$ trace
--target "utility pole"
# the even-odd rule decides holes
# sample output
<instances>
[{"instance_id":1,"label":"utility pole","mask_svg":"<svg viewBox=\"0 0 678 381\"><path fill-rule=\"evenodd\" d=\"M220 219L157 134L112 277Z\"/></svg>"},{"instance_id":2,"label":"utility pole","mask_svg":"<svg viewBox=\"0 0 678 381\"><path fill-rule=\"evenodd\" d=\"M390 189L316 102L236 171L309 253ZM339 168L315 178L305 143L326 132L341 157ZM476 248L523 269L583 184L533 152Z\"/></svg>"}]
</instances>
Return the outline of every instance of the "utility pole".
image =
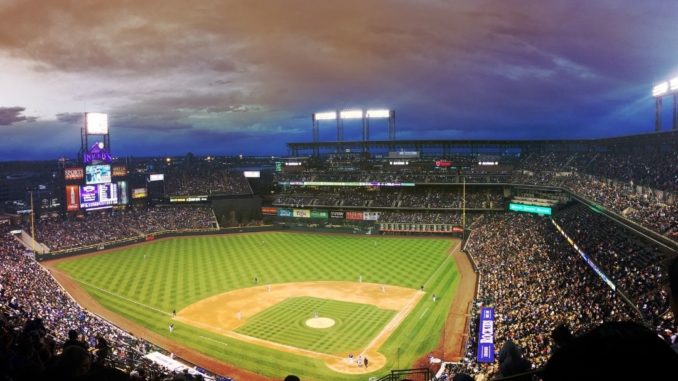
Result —
<instances>
[{"instance_id":1,"label":"utility pole","mask_svg":"<svg viewBox=\"0 0 678 381\"><path fill-rule=\"evenodd\" d=\"M465 238L466 230L466 225L465 227L466 222L465 213L465 176L462 177L463 181L463 185L462 204L462 242Z\"/></svg>"},{"instance_id":2,"label":"utility pole","mask_svg":"<svg viewBox=\"0 0 678 381\"><path fill-rule=\"evenodd\" d=\"M31 236L32 234L31 248L33 252L33 255L35 255L35 243L36 239L35 232L35 218L33 198L33 191L30 191L31 212Z\"/></svg>"}]
</instances>

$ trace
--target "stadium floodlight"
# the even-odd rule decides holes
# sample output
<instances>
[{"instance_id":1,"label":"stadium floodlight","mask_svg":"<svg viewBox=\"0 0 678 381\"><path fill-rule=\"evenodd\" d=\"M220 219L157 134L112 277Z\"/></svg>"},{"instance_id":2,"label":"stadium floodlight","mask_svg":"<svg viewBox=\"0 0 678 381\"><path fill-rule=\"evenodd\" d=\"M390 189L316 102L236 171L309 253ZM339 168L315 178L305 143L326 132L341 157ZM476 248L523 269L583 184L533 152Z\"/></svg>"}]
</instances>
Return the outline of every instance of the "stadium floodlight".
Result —
<instances>
[{"instance_id":1,"label":"stadium floodlight","mask_svg":"<svg viewBox=\"0 0 678 381\"><path fill-rule=\"evenodd\" d=\"M88 134L104 135L108 134L108 115L104 113L86 113L86 130Z\"/></svg>"},{"instance_id":2,"label":"stadium floodlight","mask_svg":"<svg viewBox=\"0 0 678 381\"><path fill-rule=\"evenodd\" d=\"M668 92L669 86L669 82L665 81L654 86L652 90L652 95L655 97L663 96L664 95Z\"/></svg>"},{"instance_id":3,"label":"stadium floodlight","mask_svg":"<svg viewBox=\"0 0 678 381\"><path fill-rule=\"evenodd\" d=\"M674 78L670 80L670 89L671 91L675 91L678 90L678 77L674 77Z\"/></svg>"},{"instance_id":4,"label":"stadium floodlight","mask_svg":"<svg viewBox=\"0 0 678 381\"><path fill-rule=\"evenodd\" d=\"M316 121L319 120L334 120L338 117L337 116L336 112L332 111L328 112L324 112L316 113L314 114L314 118Z\"/></svg>"},{"instance_id":5,"label":"stadium floodlight","mask_svg":"<svg viewBox=\"0 0 678 381\"><path fill-rule=\"evenodd\" d=\"M363 110L359 109L352 109L350 110L344 110L340 112L340 118L343 119L359 119L363 118Z\"/></svg>"},{"instance_id":6,"label":"stadium floodlight","mask_svg":"<svg viewBox=\"0 0 678 381\"><path fill-rule=\"evenodd\" d=\"M389 118L390 116L390 110L386 109L374 109L372 110L367 110L366 113L366 117L369 118Z\"/></svg>"}]
</instances>

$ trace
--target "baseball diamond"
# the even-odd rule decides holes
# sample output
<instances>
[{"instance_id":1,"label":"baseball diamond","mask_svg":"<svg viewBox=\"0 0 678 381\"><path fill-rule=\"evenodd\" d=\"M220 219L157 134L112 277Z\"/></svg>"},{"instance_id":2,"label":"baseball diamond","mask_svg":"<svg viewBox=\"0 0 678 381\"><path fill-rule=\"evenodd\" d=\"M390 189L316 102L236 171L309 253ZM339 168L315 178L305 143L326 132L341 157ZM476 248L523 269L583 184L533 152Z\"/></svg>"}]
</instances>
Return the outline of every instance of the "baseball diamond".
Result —
<instances>
[{"instance_id":1,"label":"baseball diamond","mask_svg":"<svg viewBox=\"0 0 678 381\"><path fill-rule=\"evenodd\" d=\"M379 237L324 234L270 232L262 233L191 237L166 239L98 254L67 259L55 264L54 270L74 279L106 309L177 343L194 349L218 360L271 377L281 377L280 371L304 373L306 379L361 380L366 376L381 374L386 369L410 364L430 351L437 345L459 281L457 266L450 254L458 242L452 239ZM307 327L306 321L313 318L329 318L334 325L321 329ZM370 368L359 367L347 360L349 354L362 355L370 359ZM432 302L431 294L436 294L440 302Z\"/></svg>"}]
</instances>

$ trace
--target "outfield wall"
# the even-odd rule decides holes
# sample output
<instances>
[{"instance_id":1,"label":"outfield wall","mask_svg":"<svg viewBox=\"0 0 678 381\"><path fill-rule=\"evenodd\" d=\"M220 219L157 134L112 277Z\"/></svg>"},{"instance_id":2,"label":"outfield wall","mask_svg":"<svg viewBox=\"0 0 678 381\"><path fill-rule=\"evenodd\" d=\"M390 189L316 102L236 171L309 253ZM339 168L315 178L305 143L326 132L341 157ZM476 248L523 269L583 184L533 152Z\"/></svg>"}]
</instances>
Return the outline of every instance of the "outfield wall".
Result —
<instances>
[{"instance_id":1,"label":"outfield wall","mask_svg":"<svg viewBox=\"0 0 678 381\"><path fill-rule=\"evenodd\" d=\"M283 226L265 225L263 226L258 226L234 228L193 230L175 231L166 231L154 233L150 233L144 236L140 236L122 240L103 243L99 244L53 252L49 254L37 254L35 258L39 261L62 258L90 253L113 248L128 246L133 244L152 241L156 239L175 237L209 235L248 233L273 231L286 230L287 228Z\"/></svg>"}]
</instances>

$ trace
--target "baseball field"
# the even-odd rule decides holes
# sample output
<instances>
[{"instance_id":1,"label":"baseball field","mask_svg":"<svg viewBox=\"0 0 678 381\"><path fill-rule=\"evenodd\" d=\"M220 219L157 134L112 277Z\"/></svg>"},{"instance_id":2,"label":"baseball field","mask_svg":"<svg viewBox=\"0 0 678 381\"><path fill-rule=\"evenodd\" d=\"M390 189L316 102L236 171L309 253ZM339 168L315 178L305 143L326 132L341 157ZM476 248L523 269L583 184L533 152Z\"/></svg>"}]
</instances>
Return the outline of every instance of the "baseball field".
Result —
<instances>
[{"instance_id":1,"label":"baseball field","mask_svg":"<svg viewBox=\"0 0 678 381\"><path fill-rule=\"evenodd\" d=\"M228 364L270 377L281 378L290 373L301 375L304 380L365 380L371 376L384 375L394 368L406 368L436 347L460 278L456 264L450 253L458 242L452 239L386 237L272 232L266 233L190 237L166 239L98 254L66 259L54 264L55 269L74 280L106 309L146 328L154 334ZM357 365L358 356L369 358L368 367Z\"/></svg>"}]
</instances>

